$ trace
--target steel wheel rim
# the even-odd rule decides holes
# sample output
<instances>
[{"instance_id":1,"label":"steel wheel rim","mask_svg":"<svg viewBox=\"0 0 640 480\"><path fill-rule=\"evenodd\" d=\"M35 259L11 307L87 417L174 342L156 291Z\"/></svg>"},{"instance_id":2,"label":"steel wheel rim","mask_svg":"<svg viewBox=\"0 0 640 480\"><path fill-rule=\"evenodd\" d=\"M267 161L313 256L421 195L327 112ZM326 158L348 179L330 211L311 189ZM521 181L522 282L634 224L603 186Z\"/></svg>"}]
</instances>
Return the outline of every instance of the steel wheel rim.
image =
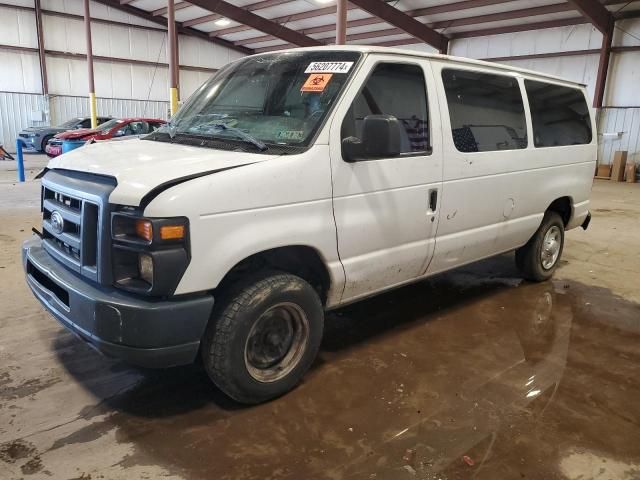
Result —
<instances>
[{"instance_id":1,"label":"steel wheel rim","mask_svg":"<svg viewBox=\"0 0 640 480\"><path fill-rule=\"evenodd\" d=\"M252 326L246 341L244 355L246 368L252 378L263 383L275 382L287 376L299 363L304 354L309 337L309 324L308 319L301 307L294 303L284 302L272 306L261 315Z\"/></svg>"},{"instance_id":2,"label":"steel wheel rim","mask_svg":"<svg viewBox=\"0 0 640 480\"><path fill-rule=\"evenodd\" d=\"M562 240L562 236L560 228L554 225L549 228L543 239L541 251L541 259L542 267L546 270L551 269L556 263L559 256Z\"/></svg>"}]
</instances>

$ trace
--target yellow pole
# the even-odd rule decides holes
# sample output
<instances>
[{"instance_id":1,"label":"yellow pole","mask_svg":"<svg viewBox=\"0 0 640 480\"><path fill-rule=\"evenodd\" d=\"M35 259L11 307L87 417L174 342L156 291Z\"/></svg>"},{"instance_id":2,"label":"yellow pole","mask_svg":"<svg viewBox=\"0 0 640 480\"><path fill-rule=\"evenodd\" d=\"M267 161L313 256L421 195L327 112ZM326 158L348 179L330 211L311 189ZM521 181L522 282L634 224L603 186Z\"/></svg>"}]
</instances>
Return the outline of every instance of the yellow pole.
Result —
<instances>
[{"instance_id":1,"label":"yellow pole","mask_svg":"<svg viewBox=\"0 0 640 480\"><path fill-rule=\"evenodd\" d=\"M89 92L90 108L91 122L92 128L96 129L98 125L97 122L97 112L96 97L95 92Z\"/></svg>"},{"instance_id":2,"label":"yellow pole","mask_svg":"<svg viewBox=\"0 0 640 480\"><path fill-rule=\"evenodd\" d=\"M171 87L170 90L170 112L172 117L174 116L178 109L178 89L175 87Z\"/></svg>"}]
</instances>

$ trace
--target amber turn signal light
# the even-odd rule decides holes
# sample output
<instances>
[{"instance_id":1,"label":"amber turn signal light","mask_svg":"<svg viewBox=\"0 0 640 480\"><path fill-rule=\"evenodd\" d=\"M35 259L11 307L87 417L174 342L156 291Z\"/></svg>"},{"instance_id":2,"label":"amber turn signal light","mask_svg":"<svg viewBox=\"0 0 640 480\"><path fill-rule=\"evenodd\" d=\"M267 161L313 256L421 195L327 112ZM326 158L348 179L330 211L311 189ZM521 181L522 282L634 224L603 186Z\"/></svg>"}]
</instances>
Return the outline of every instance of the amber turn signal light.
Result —
<instances>
[{"instance_id":1,"label":"amber turn signal light","mask_svg":"<svg viewBox=\"0 0 640 480\"><path fill-rule=\"evenodd\" d=\"M151 242L153 238L153 231L152 224L149 220L138 219L135 225L135 229L136 235L140 238Z\"/></svg>"},{"instance_id":2,"label":"amber turn signal light","mask_svg":"<svg viewBox=\"0 0 640 480\"><path fill-rule=\"evenodd\" d=\"M177 240L185 238L185 225L165 225L160 227L160 238L163 240Z\"/></svg>"}]
</instances>

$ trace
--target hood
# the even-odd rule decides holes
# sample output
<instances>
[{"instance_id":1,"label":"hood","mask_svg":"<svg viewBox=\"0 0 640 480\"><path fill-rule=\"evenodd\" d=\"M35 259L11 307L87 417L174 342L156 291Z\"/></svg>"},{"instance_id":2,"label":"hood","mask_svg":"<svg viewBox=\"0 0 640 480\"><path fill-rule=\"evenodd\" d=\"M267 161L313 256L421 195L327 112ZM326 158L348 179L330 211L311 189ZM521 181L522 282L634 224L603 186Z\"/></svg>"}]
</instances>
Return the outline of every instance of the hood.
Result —
<instances>
[{"instance_id":1,"label":"hood","mask_svg":"<svg viewBox=\"0 0 640 480\"><path fill-rule=\"evenodd\" d=\"M276 158L278 155L269 155L247 152L225 151L207 148L136 139L114 142L99 142L76 149L52 159L47 166L51 169L65 169L98 174L113 177L117 180L117 185L110 197L110 202L116 204L138 206L145 195L157 187L173 183L181 179Z\"/></svg>"},{"instance_id":2,"label":"hood","mask_svg":"<svg viewBox=\"0 0 640 480\"><path fill-rule=\"evenodd\" d=\"M73 130L67 131L57 134L55 138L68 139L75 139L82 138L87 136L96 135L102 134L102 132L98 130L94 129L77 129Z\"/></svg>"}]
</instances>

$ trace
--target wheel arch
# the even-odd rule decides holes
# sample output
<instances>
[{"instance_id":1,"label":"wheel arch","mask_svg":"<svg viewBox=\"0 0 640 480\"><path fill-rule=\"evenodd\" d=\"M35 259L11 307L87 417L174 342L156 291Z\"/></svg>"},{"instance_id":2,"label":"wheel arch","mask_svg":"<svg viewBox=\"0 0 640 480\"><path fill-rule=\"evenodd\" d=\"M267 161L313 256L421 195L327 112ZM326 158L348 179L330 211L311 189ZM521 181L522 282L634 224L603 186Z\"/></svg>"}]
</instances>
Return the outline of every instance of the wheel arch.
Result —
<instances>
[{"instance_id":1,"label":"wheel arch","mask_svg":"<svg viewBox=\"0 0 640 480\"><path fill-rule=\"evenodd\" d=\"M235 264L222 278L215 290L222 288L237 281L241 276L254 273L261 270L275 270L297 275L306 281L317 291L323 305L326 305L330 289L332 285L332 280L327 263L320 253L316 248L306 245L287 245L263 250L246 257Z\"/></svg>"},{"instance_id":2,"label":"wheel arch","mask_svg":"<svg viewBox=\"0 0 640 480\"><path fill-rule=\"evenodd\" d=\"M563 221L565 228L569 223L573 215L573 201L571 197L567 196L563 196L555 199L547 208L545 211L551 211L559 214Z\"/></svg>"}]
</instances>

